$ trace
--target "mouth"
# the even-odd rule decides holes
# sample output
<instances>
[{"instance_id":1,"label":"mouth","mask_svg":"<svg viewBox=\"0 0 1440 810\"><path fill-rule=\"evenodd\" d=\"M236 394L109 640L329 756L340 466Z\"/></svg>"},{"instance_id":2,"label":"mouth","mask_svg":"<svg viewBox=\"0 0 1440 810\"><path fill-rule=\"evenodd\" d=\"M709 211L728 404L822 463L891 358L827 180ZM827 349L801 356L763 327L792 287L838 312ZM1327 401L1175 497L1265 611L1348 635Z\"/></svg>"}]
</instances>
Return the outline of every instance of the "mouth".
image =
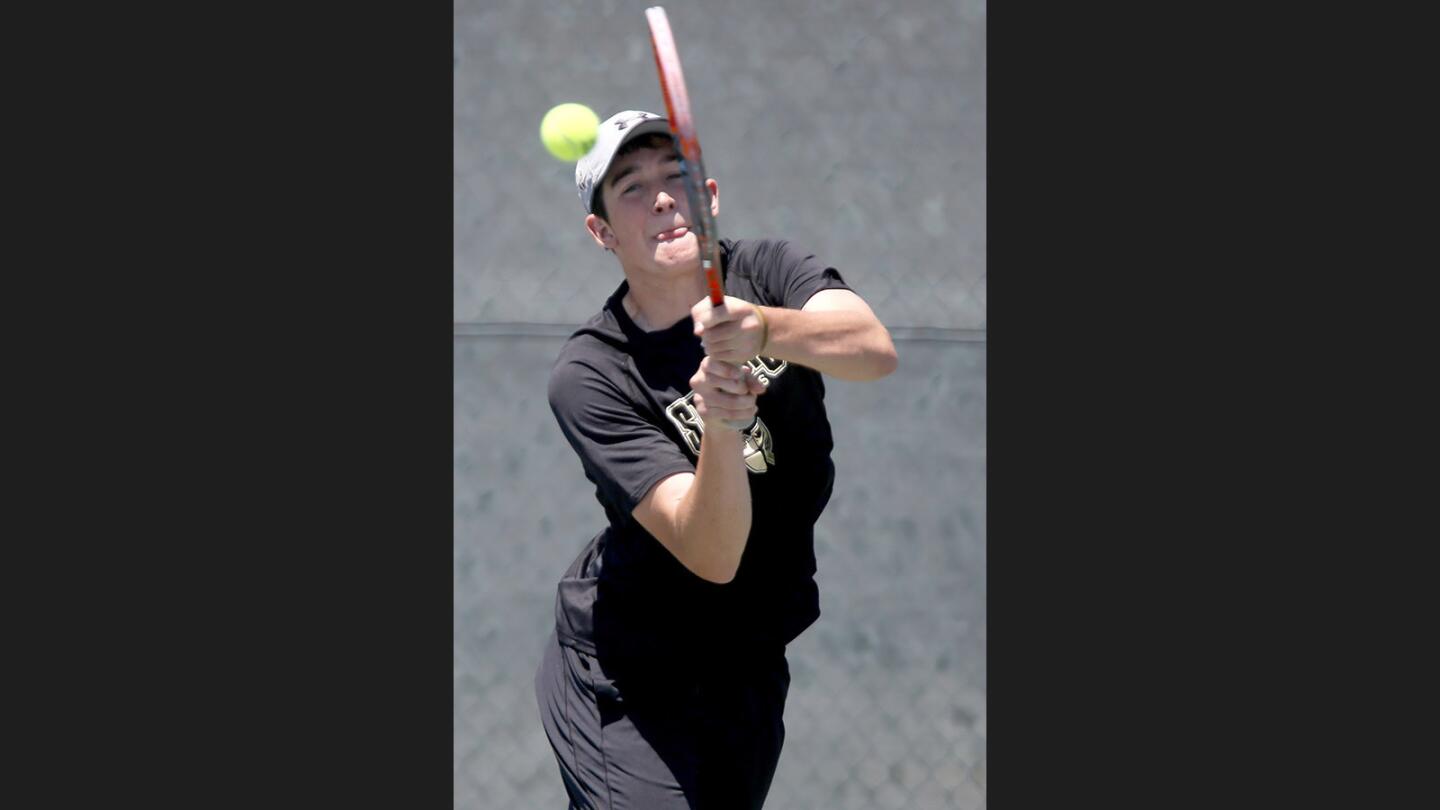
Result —
<instances>
[{"instance_id":1,"label":"mouth","mask_svg":"<svg viewBox=\"0 0 1440 810\"><path fill-rule=\"evenodd\" d=\"M689 226L681 226L666 231L662 231L653 238L658 242L665 243L679 239L689 233Z\"/></svg>"}]
</instances>

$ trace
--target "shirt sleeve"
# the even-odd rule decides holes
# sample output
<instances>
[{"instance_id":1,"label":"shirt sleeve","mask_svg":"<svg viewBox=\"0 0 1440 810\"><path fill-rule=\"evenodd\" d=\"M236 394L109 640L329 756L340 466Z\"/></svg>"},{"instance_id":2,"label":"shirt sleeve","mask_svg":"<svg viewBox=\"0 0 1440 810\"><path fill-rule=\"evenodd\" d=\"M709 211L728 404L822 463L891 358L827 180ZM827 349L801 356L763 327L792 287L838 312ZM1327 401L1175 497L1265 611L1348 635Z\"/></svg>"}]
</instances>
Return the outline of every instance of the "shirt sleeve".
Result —
<instances>
[{"instance_id":1,"label":"shirt sleeve","mask_svg":"<svg viewBox=\"0 0 1440 810\"><path fill-rule=\"evenodd\" d=\"M693 462L659 426L648 419L614 381L586 362L573 360L559 364L552 372L549 385L549 403L563 433L581 460L586 475L597 487L601 499L620 514L628 518L636 506L657 483L672 474L695 471Z\"/></svg>"},{"instance_id":2,"label":"shirt sleeve","mask_svg":"<svg viewBox=\"0 0 1440 810\"><path fill-rule=\"evenodd\" d=\"M822 262L813 254L796 247L787 241L780 240L769 244L758 258L757 267L759 280L769 296L785 308L801 309L816 292L828 289L851 289L841 276L837 269Z\"/></svg>"}]
</instances>

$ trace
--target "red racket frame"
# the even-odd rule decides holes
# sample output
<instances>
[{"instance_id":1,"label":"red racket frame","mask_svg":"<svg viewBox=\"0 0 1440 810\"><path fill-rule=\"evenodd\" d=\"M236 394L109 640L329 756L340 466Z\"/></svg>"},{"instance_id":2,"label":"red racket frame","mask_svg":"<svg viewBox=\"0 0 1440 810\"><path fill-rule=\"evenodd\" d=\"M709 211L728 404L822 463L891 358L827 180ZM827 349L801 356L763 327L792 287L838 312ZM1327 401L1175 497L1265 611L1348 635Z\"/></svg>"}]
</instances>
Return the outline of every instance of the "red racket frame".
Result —
<instances>
[{"instance_id":1,"label":"red racket frame","mask_svg":"<svg viewBox=\"0 0 1440 810\"><path fill-rule=\"evenodd\" d=\"M670 24L662 6L646 8L652 44L670 129L679 149L686 190L691 213L691 230L695 231L712 306L723 306L724 296L720 267L719 241L705 183L707 176L705 172L681 65Z\"/></svg>"}]
</instances>

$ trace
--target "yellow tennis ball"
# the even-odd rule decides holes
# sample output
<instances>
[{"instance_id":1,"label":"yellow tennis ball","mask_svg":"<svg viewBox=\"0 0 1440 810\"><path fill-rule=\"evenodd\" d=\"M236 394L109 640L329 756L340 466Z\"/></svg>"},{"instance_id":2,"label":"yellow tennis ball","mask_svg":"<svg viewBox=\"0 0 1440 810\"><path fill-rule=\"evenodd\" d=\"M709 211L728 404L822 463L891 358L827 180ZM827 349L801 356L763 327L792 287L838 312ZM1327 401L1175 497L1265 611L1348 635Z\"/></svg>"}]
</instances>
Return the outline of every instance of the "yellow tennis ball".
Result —
<instances>
[{"instance_id":1,"label":"yellow tennis ball","mask_svg":"<svg viewBox=\"0 0 1440 810\"><path fill-rule=\"evenodd\" d=\"M600 121L595 112L585 105L576 103L562 103L548 110L541 123L539 136L550 153L559 160L571 162L577 161L587 153L596 141Z\"/></svg>"}]
</instances>

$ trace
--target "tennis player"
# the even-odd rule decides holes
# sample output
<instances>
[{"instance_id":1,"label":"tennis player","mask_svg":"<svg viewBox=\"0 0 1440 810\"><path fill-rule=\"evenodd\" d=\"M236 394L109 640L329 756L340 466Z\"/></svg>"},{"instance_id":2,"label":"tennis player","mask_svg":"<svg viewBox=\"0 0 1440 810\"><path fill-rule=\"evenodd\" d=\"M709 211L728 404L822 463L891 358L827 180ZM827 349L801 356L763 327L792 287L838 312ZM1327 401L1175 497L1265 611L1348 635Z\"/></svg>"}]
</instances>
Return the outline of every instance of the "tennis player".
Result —
<instances>
[{"instance_id":1,"label":"tennis player","mask_svg":"<svg viewBox=\"0 0 1440 810\"><path fill-rule=\"evenodd\" d=\"M625 279L595 316L564 343L549 381L549 404L602 504L608 524L585 546L558 583L556 625L535 679L541 716L573 809L761 808L774 775L784 738L783 710L790 679L784 648L819 617L813 527L833 491L832 436L823 401L825 375L860 381L884 378L898 365L889 332L834 268L784 240L721 240L725 305L710 305L676 149L662 116L626 110L602 123L596 145L577 163L576 180L589 234L616 258ZM708 203L718 216L719 185L707 177Z\"/></svg>"}]
</instances>

